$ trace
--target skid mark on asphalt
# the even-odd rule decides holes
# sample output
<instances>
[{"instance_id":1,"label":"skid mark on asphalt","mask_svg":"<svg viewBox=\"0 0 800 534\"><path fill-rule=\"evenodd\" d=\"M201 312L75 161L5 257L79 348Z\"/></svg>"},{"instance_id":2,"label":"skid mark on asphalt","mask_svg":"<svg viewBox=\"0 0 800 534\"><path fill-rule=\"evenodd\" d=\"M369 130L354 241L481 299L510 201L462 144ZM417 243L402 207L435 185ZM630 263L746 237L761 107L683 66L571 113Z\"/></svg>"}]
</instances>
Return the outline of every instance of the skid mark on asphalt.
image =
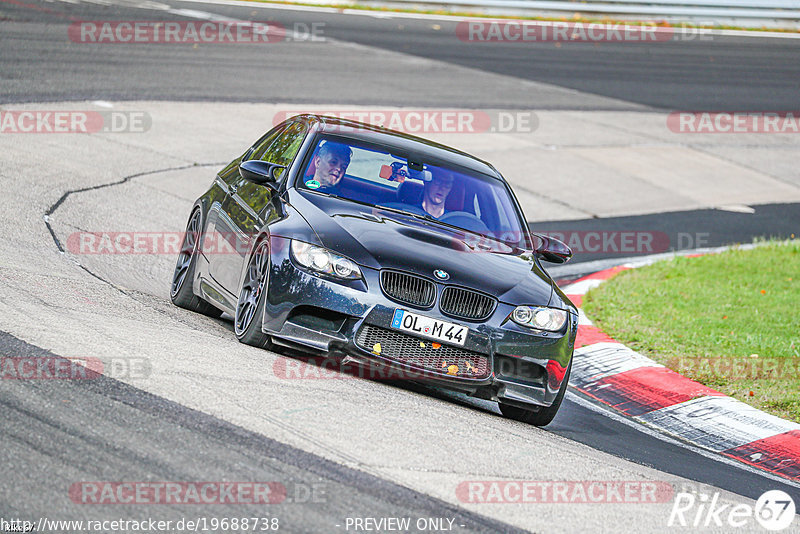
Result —
<instances>
[{"instance_id":1,"label":"skid mark on asphalt","mask_svg":"<svg viewBox=\"0 0 800 534\"><path fill-rule=\"evenodd\" d=\"M87 187L69 190L62 194L60 198L47 209L43 217L46 226L58 251L64 254L65 250L64 246L52 226L51 222L51 218L58 209L70 196L115 186L125 184L136 178L166 172L183 170L198 167L205 167L220 166L224 164L216 162L214 163L197 163L140 172L125 177L119 180ZM87 273L98 280L110 286L121 293L136 300L131 291L123 288L104 278L83 265L77 259L69 258L74 264ZM152 308L160 313L164 313L160 309Z\"/></svg>"},{"instance_id":2,"label":"skid mark on asphalt","mask_svg":"<svg viewBox=\"0 0 800 534\"><path fill-rule=\"evenodd\" d=\"M190 164L136 173L112 182L66 191L45 213L44 220L56 246L60 252L65 253L64 247L51 225L51 217L70 196L125 184L136 178L167 172L184 170L197 167L204 167L221 166L223 163L204 163L200 164ZM377 472L373 472L370 466L360 461L355 457L338 449L322 444L311 435L274 417L262 413L257 417L287 432L324 450L334 456L375 476L379 476ZM160 314L166 315L173 320L182 321L166 311L141 300L136 297L136 292L119 287L111 281L95 273L75 259L69 258L81 269L100 281L108 285L128 297L149 307ZM226 400L234 402L238 408L246 409L234 401L232 397ZM190 375L182 375L184 379L194 382ZM42 302L43 306L49 304ZM195 385L200 385L195 381Z\"/></svg>"}]
</instances>

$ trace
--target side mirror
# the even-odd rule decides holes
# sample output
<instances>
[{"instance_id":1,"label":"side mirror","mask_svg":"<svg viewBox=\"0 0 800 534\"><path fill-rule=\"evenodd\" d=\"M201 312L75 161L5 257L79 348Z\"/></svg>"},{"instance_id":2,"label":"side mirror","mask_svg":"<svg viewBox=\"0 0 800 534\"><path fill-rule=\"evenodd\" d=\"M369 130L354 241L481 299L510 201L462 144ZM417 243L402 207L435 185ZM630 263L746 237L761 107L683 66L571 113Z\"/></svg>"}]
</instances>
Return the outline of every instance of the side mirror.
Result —
<instances>
[{"instance_id":1,"label":"side mirror","mask_svg":"<svg viewBox=\"0 0 800 534\"><path fill-rule=\"evenodd\" d=\"M539 234L533 234L542 241L533 252L543 260L551 263L562 264L568 262L572 257L572 250L566 244L559 240L554 238Z\"/></svg>"},{"instance_id":2,"label":"side mirror","mask_svg":"<svg viewBox=\"0 0 800 534\"><path fill-rule=\"evenodd\" d=\"M240 175L247 180L262 185L272 185L276 183L279 176L279 171L286 169L286 166L257 160L251 160L240 163L239 167Z\"/></svg>"}]
</instances>

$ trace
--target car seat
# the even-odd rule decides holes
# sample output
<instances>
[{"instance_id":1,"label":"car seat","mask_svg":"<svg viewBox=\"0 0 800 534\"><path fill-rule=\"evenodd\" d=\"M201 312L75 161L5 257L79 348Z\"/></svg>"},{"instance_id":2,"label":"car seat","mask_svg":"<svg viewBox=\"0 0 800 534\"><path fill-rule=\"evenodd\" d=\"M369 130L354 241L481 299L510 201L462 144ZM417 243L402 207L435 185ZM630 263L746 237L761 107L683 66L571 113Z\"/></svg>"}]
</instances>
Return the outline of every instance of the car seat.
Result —
<instances>
[{"instance_id":1,"label":"car seat","mask_svg":"<svg viewBox=\"0 0 800 534\"><path fill-rule=\"evenodd\" d=\"M416 180L408 179L401 183L397 193L398 202L415 206L421 205L424 188L423 184Z\"/></svg>"}]
</instances>

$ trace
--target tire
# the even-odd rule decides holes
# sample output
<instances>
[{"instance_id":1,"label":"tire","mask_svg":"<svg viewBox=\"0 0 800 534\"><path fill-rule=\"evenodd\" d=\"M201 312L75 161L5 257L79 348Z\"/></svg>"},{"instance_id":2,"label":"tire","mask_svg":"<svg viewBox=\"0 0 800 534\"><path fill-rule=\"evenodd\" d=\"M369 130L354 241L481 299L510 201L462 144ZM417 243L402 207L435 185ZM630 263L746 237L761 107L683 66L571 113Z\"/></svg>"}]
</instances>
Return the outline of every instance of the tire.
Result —
<instances>
[{"instance_id":1,"label":"tire","mask_svg":"<svg viewBox=\"0 0 800 534\"><path fill-rule=\"evenodd\" d=\"M568 387L568 383L571 372L572 364L572 358L563 381L558 393L550 407L540 407L537 411L499 403L499 408L501 412L505 417L539 427L545 426L552 422L556 415L562 402Z\"/></svg>"},{"instance_id":2,"label":"tire","mask_svg":"<svg viewBox=\"0 0 800 534\"><path fill-rule=\"evenodd\" d=\"M270 263L270 254L268 241L264 239L257 244L249 261L242 285L237 303L234 320L234 332L239 341L248 345L263 348L270 348L272 345L270 336L262 332L261 327L263 320Z\"/></svg>"},{"instance_id":3,"label":"tire","mask_svg":"<svg viewBox=\"0 0 800 534\"><path fill-rule=\"evenodd\" d=\"M222 315L222 311L218 309L194 294L192 288L197 258L198 245L201 241L201 211L197 208L190 217L178 257L173 275L170 294L171 300L175 305L216 319Z\"/></svg>"}]
</instances>

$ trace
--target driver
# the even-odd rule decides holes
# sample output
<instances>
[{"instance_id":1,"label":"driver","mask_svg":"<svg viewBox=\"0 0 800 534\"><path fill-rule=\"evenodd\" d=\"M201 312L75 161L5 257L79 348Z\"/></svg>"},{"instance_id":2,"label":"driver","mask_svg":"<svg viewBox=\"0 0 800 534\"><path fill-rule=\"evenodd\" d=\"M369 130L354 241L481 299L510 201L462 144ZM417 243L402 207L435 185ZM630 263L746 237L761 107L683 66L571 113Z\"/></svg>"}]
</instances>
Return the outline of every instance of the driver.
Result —
<instances>
[{"instance_id":1,"label":"driver","mask_svg":"<svg viewBox=\"0 0 800 534\"><path fill-rule=\"evenodd\" d=\"M425 182L423 195L421 203L421 208L428 214L437 219L443 216L445 212L445 203L453 185L454 179L452 173L439 171L429 181Z\"/></svg>"},{"instance_id":2,"label":"driver","mask_svg":"<svg viewBox=\"0 0 800 534\"><path fill-rule=\"evenodd\" d=\"M330 142L325 142L319 149L314 159L315 170L314 175L305 177L305 185L311 189L326 192L333 190L345 174L347 167L349 166L352 155L352 149L348 146L343 144Z\"/></svg>"}]
</instances>

